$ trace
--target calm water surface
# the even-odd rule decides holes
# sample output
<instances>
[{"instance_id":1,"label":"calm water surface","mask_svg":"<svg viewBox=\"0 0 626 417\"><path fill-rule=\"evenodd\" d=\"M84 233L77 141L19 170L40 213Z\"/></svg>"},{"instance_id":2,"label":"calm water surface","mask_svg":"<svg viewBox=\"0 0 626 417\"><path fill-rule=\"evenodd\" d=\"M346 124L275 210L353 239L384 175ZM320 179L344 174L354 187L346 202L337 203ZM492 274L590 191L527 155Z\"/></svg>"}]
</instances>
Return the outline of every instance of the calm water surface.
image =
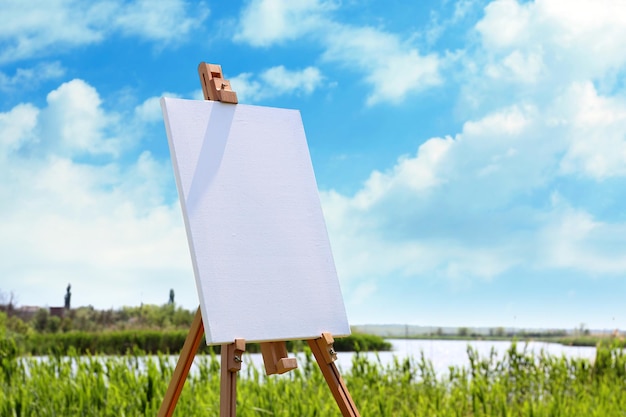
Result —
<instances>
[{"instance_id":1,"label":"calm water surface","mask_svg":"<svg viewBox=\"0 0 626 417\"><path fill-rule=\"evenodd\" d=\"M391 364L395 358L400 360L409 357L419 360L422 353L426 360L431 362L435 371L439 375L444 375L451 366L460 367L469 367L469 362L467 351L469 345L478 352L480 358L488 357L493 348L498 358L502 358L511 345L511 341L468 341L446 340L414 340L388 339L392 344L392 351L384 352L368 352L360 354L371 360L378 361L384 366ZM544 352L550 355L592 359L595 357L595 347L575 347L543 342L530 342L526 343L518 343L518 350L526 349L537 354ZM342 372L346 372L350 370L355 352L338 352L337 365ZM245 353L242 371L248 366L252 365L263 371L264 367L261 354L249 354ZM207 359L199 354L195 358L190 373L196 372L199 362ZM179 358L173 355L168 357L169 362L174 366ZM45 361L49 359L45 356L25 360ZM144 360L156 360L156 356L145 356ZM139 371L144 371L144 362L140 360ZM297 355L299 363L303 363L302 355ZM106 357L99 357L104 361ZM245 371L240 375L244 377Z\"/></svg>"},{"instance_id":2,"label":"calm water surface","mask_svg":"<svg viewBox=\"0 0 626 417\"><path fill-rule=\"evenodd\" d=\"M493 348L500 359L511 346L511 341L469 341L447 340L413 340L389 339L393 347L393 351L376 353L372 352L361 354L371 359L379 361L384 365L391 364L394 358L403 359L410 356L418 360L423 352L425 360L431 361L435 370L439 375L447 372L450 366L465 367L469 366L467 351L468 346L472 346L478 353L480 357L488 357ZM518 343L518 350L526 349L538 354L542 351L548 354L573 358L584 358L593 359L595 355L595 347L579 347L565 346L553 343L538 342ZM354 352L338 352L337 366L344 372L350 369ZM261 354L247 354L247 360L259 367L263 366Z\"/></svg>"}]
</instances>

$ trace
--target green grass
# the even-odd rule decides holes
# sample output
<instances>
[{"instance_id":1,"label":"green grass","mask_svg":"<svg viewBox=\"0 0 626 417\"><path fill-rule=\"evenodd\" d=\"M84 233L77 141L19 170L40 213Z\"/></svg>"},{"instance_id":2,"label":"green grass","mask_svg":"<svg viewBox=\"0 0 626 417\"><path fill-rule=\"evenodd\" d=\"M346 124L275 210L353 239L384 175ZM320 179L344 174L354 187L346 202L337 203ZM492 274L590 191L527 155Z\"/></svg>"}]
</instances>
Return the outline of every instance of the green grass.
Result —
<instances>
[{"instance_id":1,"label":"green grass","mask_svg":"<svg viewBox=\"0 0 626 417\"><path fill-rule=\"evenodd\" d=\"M542 339L540 338L536 340L544 340L549 342L553 342L568 346L588 346L592 347L596 346L600 344L605 345L612 345L621 346L622 348L626 348L626 341L621 338L616 338L608 336L598 336L590 335L588 336L574 336L558 338L548 339Z\"/></svg>"},{"instance_id":2,"label":"green grass","mask_svg":"<svg viewBox=\"0 0 626 417\"><path fill-rule=\"evenodd\" d=\"M114 355L122 355L129 351L140 350L149 354L155 354L160 352L177 354L181 350L188 333L186 330L144 330L119 330L96 332L74 331L63 333L33 333L25 336L21 335L13 336L21 352L33 355L45 355L49 353L65 355L72 351L82 354L94 353ZM391 344L381 337L372 335L354 333L348 337L336 339L334 346L337 351L383 351L391 349ZM302 341L288 341L287 346L290 351L302 349L306 343ZM213 352L219 353L219 346L209 347L201 343L201 353L209 354ZM246 346L246 350L250 353L260 353L260 345L251 343Z\"/></svg>"},{"instance_id":3,"label":"green grass","mask_svg":"<svg viewBox=\"0 0 626 417\"><path fill-rule=\"evenodd\" d=\"M351 371L343 375L362 416L416 416L463 417L493 416L504 417L626 416L626 356L622 350L611 347L599 347L595 360L535 355L514 344L503 356L479 357L473 349L467 349L471 365L468 369L452 367L446 376L437 376L431 363L422 357L398 359L387 366L358 354L354 358ZM72 351L68 356L52 356L45 360L20 356L9 339L0 345L0 416L133 416L156 415L174 368L161 355L141 366L142 357L131 354L121 357L81 356ZM265 377L262 371L248 364L244 365L238 383L238 416L340 416L339 412L312 356L308 352L298 369L281 377ZM201 356L200 366L188 379L178 404L175 416L217 416L219 412L219 361L214 355Z\"/></svg>"}]
</instances>

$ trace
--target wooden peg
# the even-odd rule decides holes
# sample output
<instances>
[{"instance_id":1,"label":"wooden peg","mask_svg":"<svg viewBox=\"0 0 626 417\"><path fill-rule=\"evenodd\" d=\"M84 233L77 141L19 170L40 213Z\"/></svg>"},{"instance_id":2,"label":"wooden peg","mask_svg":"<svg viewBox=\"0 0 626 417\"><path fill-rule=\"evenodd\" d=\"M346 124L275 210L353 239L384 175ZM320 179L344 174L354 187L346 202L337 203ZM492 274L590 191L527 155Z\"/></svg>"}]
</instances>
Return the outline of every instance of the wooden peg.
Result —
<instances>
[{"instance_id":1,"label":"wooden peg","mask_svg":"<svg viewBox=\"0 0 626 417\"><path fill-rule=\"evenodd\" d=\"M230 103L234 104L238 103L237 94L232 90L230 82L223 78L222 70L220 65L201 62L198 67L198 71L200 78L205 100L220 101L226 103Z\"/></svg>"},{"instance_id":2,"label":"wooden peg","mask_svg":"<svg viewBox=\"0 0 626 417\"><path fill-rule=\"evenodd\" d=\"M297 368L297 362L296 358L287 358L288 354L286 346L286 342L282 341L276 342L266 342L260 343L261 351L263 358L267 375L278 374L282 374Z\"/></svg>"}]
</instances>

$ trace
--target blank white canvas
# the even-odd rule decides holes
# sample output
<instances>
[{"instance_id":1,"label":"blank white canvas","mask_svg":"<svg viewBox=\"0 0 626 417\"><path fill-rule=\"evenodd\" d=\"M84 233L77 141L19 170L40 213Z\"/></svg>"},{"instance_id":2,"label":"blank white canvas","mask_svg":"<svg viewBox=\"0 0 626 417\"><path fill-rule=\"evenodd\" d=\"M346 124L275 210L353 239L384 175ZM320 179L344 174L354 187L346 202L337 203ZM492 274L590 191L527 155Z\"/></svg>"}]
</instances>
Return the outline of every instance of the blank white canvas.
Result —
<instances>
[{"instance_id":1,"label":"blank white canvas","mask_svg":"<svg viewBox=\"0 0 626 417\"><path fill-rule=\"evenodd\" d=\"M232 343L237 337L252 342L317 338L325 331L337 336L349 335L350 331L326 228L300 113L293 110L205 101L162 98L161 103L192 259L205 331L208 344Z\"/></svg>"}]
</instances>

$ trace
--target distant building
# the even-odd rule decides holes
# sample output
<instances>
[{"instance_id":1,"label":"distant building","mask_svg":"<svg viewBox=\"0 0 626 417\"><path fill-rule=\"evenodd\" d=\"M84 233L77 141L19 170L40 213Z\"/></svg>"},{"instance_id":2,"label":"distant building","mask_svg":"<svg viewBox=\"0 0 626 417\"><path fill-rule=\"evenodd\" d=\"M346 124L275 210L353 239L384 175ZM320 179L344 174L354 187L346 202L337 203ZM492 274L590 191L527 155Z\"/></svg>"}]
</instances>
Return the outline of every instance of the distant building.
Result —
<instances>
[{"instance_id":1,"label":"distant building","mask_svg":"<svg viewBox=\"0 0 626 417\"><path fill-rule=\"evenodd\" d=\"M11 316L16 316L25 322L30 321L41 307L37 306L22 306L13 309L9 314Z\"/></svg>"},{"instance_id":2,"label":"distant building","mask_svg":"<svg viewBox=\"0 0 626 417\"><path fill-rule=\"evenodd\" d=\"M50 307L49 310L50 316L55 316L61 318L61 319L64 318L66 309L64 308L66 307Z\"/></svg>"}]
</instances>

